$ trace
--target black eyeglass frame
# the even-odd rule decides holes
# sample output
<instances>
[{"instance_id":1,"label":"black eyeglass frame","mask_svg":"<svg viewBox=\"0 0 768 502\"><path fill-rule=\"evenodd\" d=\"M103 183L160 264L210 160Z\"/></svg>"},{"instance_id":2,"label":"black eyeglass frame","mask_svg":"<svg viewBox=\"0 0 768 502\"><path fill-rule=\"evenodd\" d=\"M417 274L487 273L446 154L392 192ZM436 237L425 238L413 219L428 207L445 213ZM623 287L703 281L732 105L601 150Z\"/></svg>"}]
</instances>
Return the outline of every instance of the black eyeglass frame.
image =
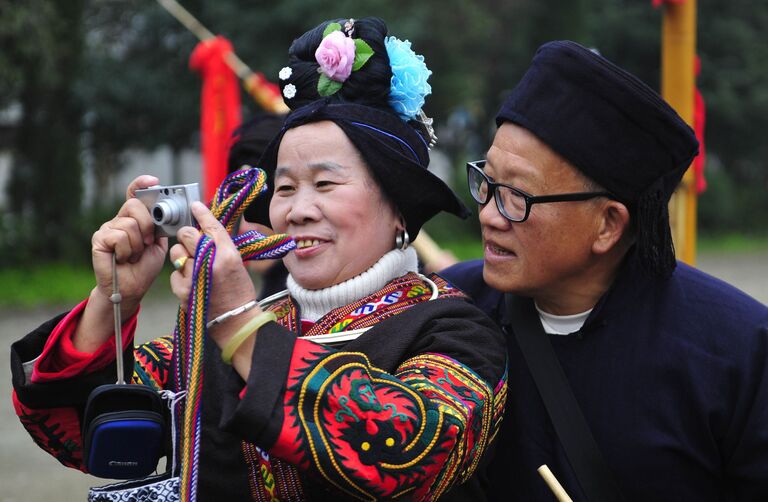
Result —
<instances>
[{"instance_id":1,"label":"black eyeglass frame","mask_svg":"<svg viewBox=\"0 0 768 502\"><path fill-rule=\"evenodd\" d=\"M526 221L529 217L532 205L538 203L564 202L575 201L584 201L599 197L606 197L615 200L615 196L609 192L605 191L599 192L581 192L556 194L536 196L530 194L518 188L506 184L493 182L482 170L486 163L486 159L468 162L466 165L467 173L467 181L470 194L475 201L479 204L484 205L490 202L491 198L495 198L497 208L500 214L508 220L512 222L518 223ZM495 197L496 191L498 187L503 187L510 190L521 197L525 200L525 215L520 219L516 219L510 216L504 208L499 198ZM469 180L473 170L485 179L488 186L487 196L485 200L481 200L474 194Z\"/></svg>"}]
</instances>

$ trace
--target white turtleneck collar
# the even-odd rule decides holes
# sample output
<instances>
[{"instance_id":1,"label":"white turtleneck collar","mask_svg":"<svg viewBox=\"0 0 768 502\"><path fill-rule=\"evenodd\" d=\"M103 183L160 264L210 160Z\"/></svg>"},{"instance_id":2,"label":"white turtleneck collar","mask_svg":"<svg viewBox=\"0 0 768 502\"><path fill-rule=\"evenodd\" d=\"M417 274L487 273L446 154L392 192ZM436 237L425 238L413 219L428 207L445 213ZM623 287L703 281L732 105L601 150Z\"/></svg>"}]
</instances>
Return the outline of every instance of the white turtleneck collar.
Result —
<instances>
[{"instance_id":1,"label":"white turtleneck collar","mask_svg":"<svg viewBox=\"0 0 768 502\"><path fill-rule=\"evenodd\" d=\"M298 285L290 274L287 279L287 288L292 298L299 304L302 319L314 322L331 310L354 302L382 288L389 282L410 272L418 272L417 254L414 248L410 247L405 250L396 249L387 253L369 269L359 275L333 286L317 290L308 290Z\"/></svg>"}]
</instances>

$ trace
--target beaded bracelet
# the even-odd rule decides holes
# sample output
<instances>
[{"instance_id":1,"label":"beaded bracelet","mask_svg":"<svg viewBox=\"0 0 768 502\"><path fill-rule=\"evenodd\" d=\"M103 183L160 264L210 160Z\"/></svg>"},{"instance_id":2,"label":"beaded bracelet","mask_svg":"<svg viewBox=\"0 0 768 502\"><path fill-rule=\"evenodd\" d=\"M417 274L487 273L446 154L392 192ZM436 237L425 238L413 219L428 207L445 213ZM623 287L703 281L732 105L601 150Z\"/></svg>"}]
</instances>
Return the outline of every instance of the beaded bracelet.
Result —
<instances>
[{"instance_id":1,"label":"beaded bracelet","mask_svg":"<svg viewBox=\"0 0 768 502\"><path fill-rule=\"evenodd\" d=\"M253 300L241 306L229 311L222 314L214 319L210 321L206 324L206 328L210 329L211 327L221 323L230 318L248 311L255 307L258 303L254 300Z\"/></svg>"},{"instance_id":2,"label":"beaded bracelet","mask_svg":"<svg viewBox=\"0 0 768 502\"><path fill-rule=\"evenodd\" d=\"M268 311L260 314L249 321L234 334L227 342L222 350L221 357L224 364L232 365L232 358L235 352L248 338L256 333L260 327L271 321L276 321L277 318L274 312Z\"/></svg>"}]
</instances>

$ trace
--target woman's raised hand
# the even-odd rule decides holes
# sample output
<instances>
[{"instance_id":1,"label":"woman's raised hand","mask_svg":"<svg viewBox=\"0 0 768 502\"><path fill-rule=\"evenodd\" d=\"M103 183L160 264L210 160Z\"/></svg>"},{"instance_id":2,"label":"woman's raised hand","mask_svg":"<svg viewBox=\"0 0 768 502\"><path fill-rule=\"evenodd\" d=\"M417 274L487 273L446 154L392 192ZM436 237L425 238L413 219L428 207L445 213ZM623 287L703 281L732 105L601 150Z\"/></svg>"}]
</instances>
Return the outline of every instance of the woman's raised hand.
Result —
<instances>
[{"instance_id":1,"label":"woman's raised hand","mask_svg":"<svg viewBox=\"0 0 768 502\"><path fill-rule=\"evenodd\" d=\"M171 288L182 304L186 306L192 285L192 274L194 266L194 256L202 231L215 241L216 250L212 274L208 315L209 321L256 298L256 291L240 255L228 232L207 208L201 202L193 202L191 206L192 213L200 227L199 231L192 227L182 227L177 234L178 243L171 248L169 257L173 262L188 257L181 268L171 274ZM218 335L231 330L216 327L208 332L215 340ZM250 312L249 317L258 312L257 308ZM235 321L227 324L240 324Z\"/></svg>"},{"instance_id":2,"label":"woman's raised hand","mask_svg":"<svg viewBox=\"0 0 768 502\"><path fill-rule=\"evenodd\" d=\"M112 294L112 255L115 254L118 267L118 282L126 315L133 312L161 270L168 245L167 238L155 236L155 226L151 216L145 205L134 197L135 190L159 184L155 176L143 175L134 179L127 188L126 201L113 219L104 223L92 237L92 261L99 291L108 297Z\"/></svg>"},{"instance_id":3,"label":"woman's raised hand","mask_svg":"<svg viewBox=\"0 0 768 502\"><path fill-rule=\"evenodd\" d=\"M81 352L94 352L114 334L113 307L110 298L112 294L112 258L114 253L116 258L119 288L121 296L121 314L124 321L138 310L139 303L161 270L168 246L167 239L155 237L154 223L148 210L134 195L136 190L158 184L158 178L144 174L133 180L127 190L126 201L113 219L103 224L92 238L92 262L97 284L92 291L73 338L74 347Z\"/></svg>"}]
</instances>

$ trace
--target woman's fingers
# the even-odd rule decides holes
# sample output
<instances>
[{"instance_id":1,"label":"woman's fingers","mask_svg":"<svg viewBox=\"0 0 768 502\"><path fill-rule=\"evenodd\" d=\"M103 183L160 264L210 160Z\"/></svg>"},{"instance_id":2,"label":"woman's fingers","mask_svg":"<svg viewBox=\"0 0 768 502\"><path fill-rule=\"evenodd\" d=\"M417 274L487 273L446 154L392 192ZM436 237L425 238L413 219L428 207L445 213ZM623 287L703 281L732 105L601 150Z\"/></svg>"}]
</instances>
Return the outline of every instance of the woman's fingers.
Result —
<instances>
[{"instance_id":1,"label":"woman's fingers","mask_svg":"<svg viewBox=\"0 0 768 502\"><path fill-rule=\"evenodd\" d=\"M169 255L169 259L174 267L175 270L183 273L186 270L191 270L193 261L192 257L188 252L184 245L177 243L170 250Z\"/></svg>"},{"instance_id":2,"label":"woman's fingers","mask_svg":"<svg viewBox=\"0 0 768 502\"><path fill-rule=\"evenodd\" d=\"M181 270L172 272L170 279L170 285L173 292L183 306L187 304L191 290L192 277L190 273L184 274ZM191 263L187 263L185 267L191 267Z\"/></svg>"},{"instance_id":3,"label":"woman's fingers","mask_svg":"<svg viewBox=\"0 0 768 502\"><path fill-rule=\"evenodd\" d=\"M242 261L231 237L224 226L215 218L208 208L199 202L193 202L190 206L194 217L200 227L199 231L192 227L182 227L177 233L177 239L179 243L183 245L189 255L194 256L201 236L201 232L212 238L216 247L216 264L217 268L234 264L240 264Z\"/></svg>"},{"instance_id":4,"label":"woman's fingers","mask_svg":"<svg viewBox=\"0 0 768 502\"><path fill-rule=\"evenodd\" d=\"M183 274L179 271L173 273L171 284L175 294L184 302L191 289L192 258L195 254L202 232L212 238L216 247L209 307L209 314L214 317L239 306L255 298L255 290L239 252L226 229L201 202L193 202L190 206L192 213L200 227L200 231L192 227L183 227L176 233L180 247L173 246L171 258L172 262L177 262L186 255L190 256L184 265Z\"/></svg>"},{"instance_id":5,"label":"woman's fingers","mask_svg":"<svg viewBox=\"0 0 768 502\"><path fill-rule=\"evenodd\" d=\"M126 200L132 199L135 195L135 191L138 189L142 189L157 185L159 184L159 180L157 177L150 175L141 175L134 179L129 185L126 191Z\"/></svg>"},{"instance_id":6,"label":"woman's fingers","mask_svg":"<svg viewBox=\"0 0 768 502\"><path fill-rule=\"evenodd\" d=\"M126 201L120 209L118 213L118 217L130 218L135 220L145 245L150 245L154 243L156 230L154 221L147 207L142 202L134 198Z\"/></svg>"},{"instance_id":7,"label":"woman's fingers","mask_svg":"<svg viewBox=\"0 0 768 502\"><path fill-rule=\"evenodd\" d=\"M140 248L135 249L131 242L130 231L126 228L120 228L121 223L109 222L103 225L99 232L94 235L92 244L94 252L110 254L114 253L116 258L117 263L135 262L136 256L140 254L143 247L143 242ZM126 227L129 225L121 225Z\"/></svg>"},{"instance_id":8,"label":"woman's fingers","mask_svg":"<svg viewBox=\"0 0 768 502\"><path fill-rule=\"evenodd\" d=\"M194 264L194 260L183 243L179 242L171 247L169 253L169 258L174 267L175 271L170 275L170 285L174 294L180 301L182 305L186 305L191 290L192 278L192 271ZM190 238L200 234L194 228L190 227L184 227L195 231L189 232Z\"/></svg>"},{"instance_id":9,"label":"woman's fingers","mask_svg":"<svg viewBox=\"0 0 768 502\"><path fill-rule=\"evenodd\" d=\"M205 205L196 201L190 205L192 213L199 225L202 232L214 239L218 249L227 243L234 247L232 243L231 238L228 232Z\"/></svg>"},{"instance_id":10,"label":"woman's fingers","mask_svg":"<svg viewBox=\"0 0 768 502\"><path fill-rule=\"evenodd\" d=\"M93 243L94 251L111 253L115 251L118 263L128 262L135 263L141 258L147 247L155 243L154 230L154 225L145 207L138 200L133 199L128 201L123 205L115 218L103 224L99 231L94 234Z\"/></svg>"}]
</instances>

